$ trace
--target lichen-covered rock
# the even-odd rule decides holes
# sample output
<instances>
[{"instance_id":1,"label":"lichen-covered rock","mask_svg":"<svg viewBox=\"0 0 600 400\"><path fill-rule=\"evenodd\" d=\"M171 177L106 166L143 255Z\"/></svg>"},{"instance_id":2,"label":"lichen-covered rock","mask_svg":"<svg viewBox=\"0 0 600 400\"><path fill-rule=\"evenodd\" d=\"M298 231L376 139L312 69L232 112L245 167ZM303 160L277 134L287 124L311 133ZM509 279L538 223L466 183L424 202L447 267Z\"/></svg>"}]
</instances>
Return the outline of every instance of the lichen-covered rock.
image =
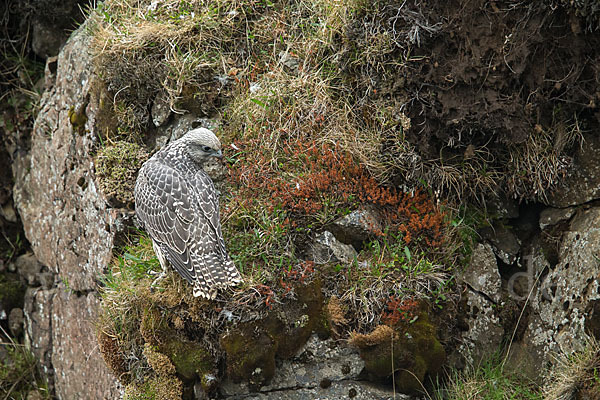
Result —
<instances>
[{"instance_id":1,"label":"lichen-covered rock","mask_svg":"<svg viewBox=\"0 0 600 400\"><path fill-rule=\"evenodd\" d=\"M550 226L553 226L563 221L568 220L572 217L575 212L575 207L559 208L554 208L550 207L545 209L540 213L539 222L540 229L544 229Z\"/></svg>"},{"instance_id":2,"label":"lichen-covered rock","mask_svg":"<svg viewBox=\"0 0 600 400\"><path fill-rule=\"evenodd\" d=\"M332 233L328 231L325 231L314 238L314 242L310 244L309 251L309 259L318 264L323 264L333 262L342 262L348 264L353 262L357 256L356 250L350 245L339 242Z\"/></svg>"},{"instance_id":3,"label":"lichen-covered rock","mask_svg":"<svg viewBox=\"0 0 600 400\"><path fill-rule=\"evenodd\" d=\"M501 224L497 224L492 227L487 227L481 230L482 236L490 242L497 257L503 262L508 265L514 264L517 259L520 250L521 242L512 230Z\"/></svg>"},{"instance_id":4,"label":"lichen-covered rock","mask_svg":"<svg viewBox=\"0 0 600 400\"><path fill-rule=\"evenodd\" d=\"M115 378L106 367L102 358L98 351L95 330L93 323L96 319L99 301L94 293L80 294L74 293L60 285L52 299L51 339L52 346L51 360L55 373L55 381L56 394L59 399L75 399L83 393L90 399L118 399L120 395L120 387L117 383Z\"/></svg>"},{"instance_id":5,"label":"lichen-covered rock","mask_svg":"<svg viewBox=\"0 0 600 400\"><path fill-rule=\"evenodd\" d=\"M381 222L381 218L376 211L372 208L365 207L354 211L343 217L333 222L329 228L336 238L343 243L352 245L359 249L365 241L374 236L383 232L383 228Z\"/></svg>"},{"instance_id":6,"label":"lichen-covered rock","mask_svg":"<svg viewBox=\"0 0 600 400\"><path fill-rule=\"evenodd\" d=\"M470 288L487 296L495 302L499 304L501 297L501 280L497 264L495 255L492 248L489 244L478 244L473 251L469 265L463 273L461 277L464 282L468 284Z\"/></svg>"},{"instance_id":7,"label":"lichen-covered rock","mask_svg":"<svg viewBox=\"0 0 600 400\"><path fill-rule=\"evenodd\" d=\"M365 363L360 357L356 349L345 345L332 339L322 340L314 334L300 351L292 358L279 363L269 385L261 387L257 393L251 393L248 385L235 384L230 380L226 380L221 386L221 394L227 399L243 398L268 400L273 399L342 399L347 398L368 399L405 399L410 398L399 393L395 395L390 388L377 387L361 380L360 375Z\"/></svg>"},{"instance_id":8,"label":"lichen-covered rock","mask_svg":"<svg viewBox=\"0 0 600 400\"><path fill-rule=\"evenodd\" d=\"M531 311L527 328L524 335L523 342L534 356L539 366L552 359L550 354L559 350L567 352L580 349L589 334L596 336L600 335L600 267L598 259L600 252L600 208L596 207L585 210L580 210L571 221L569 230L564 232L559 252L559 263L551 270L540 249L534 253L531 262L531 266L534 282L539 279L542 283L536 286L530 301ZM547 270L547 275L543 278L543 272Z\"/></svg>"},{"instance_id":9,"label":"lichen-covered rock","mask_svg":"<svg viewBox=\"0 0 600 400\"><path fill-rule=\"evenodd\" d=\"M93 162L91 157L97 138L94 131L95 103L90 100L91 72L92 68L87 50L89 41L84 27L78 30L60 53L54 86L43 94L40 104L40 111L34 125L29 153L18 157L16 164L24 163L23 167L16 175L14 195L27 237L38 260L63 279L67 280L71 289L78 291L94 289L97 277L103 270L111 256L112 242L111 228L113 217L107 209L105 201L97 189L93 179ZM88 117L85 127L86 132L83 136L76 132L69 117L70 108L83 109Z\"/></svg>"},{"instance_id":10,"label":"lichen-covered rock","mask_svg":"<svg viewBox=\"0 0 600 400\"><path fill-rule=\"evenodd\" d=\"M87 30L84 26L75 32L59 54L53 81L41 97L39 114L34 124L29 152L17 152L12 168L15 175L14 199L23 223L25 234L37 259L64 283L56 287L52 277L43 280L50 289L29 289L25 302L26 338L60 399L78 398L82 394L91 399L110 399L119 397L117 381L109 372L99 354L93 327L98 301L94 294L97 277L102 274L112 255L114 214L106 207L106 201L96 188L92 156L97 146L95 118L98 104L91 92L93 70L89 54ZM73 113L83 116L73 123Z\"/></svg>"},{"instance_id":11,"label":"lichen-covered rock","mask_svg":"<svg viewBox=\"0 0 600 400\"><path fill-rule=\"evenodd\" d=\"M49 386L53 388L54 376L54 371L51 360L52 352L52 301L57 289L45 290L37 288L31 288L26 291L24 312L25 316L25 342L32 352L40 364L42 371L48 379Z\"/></svg>"},{"instance_id":12,"label":"lichen-covered rock","mask_svg":"<svg viewBox=\"0 0 600 400\"><path fill-rule=\"evenodd\" d=\"M499 350L501 346L505 331L500 320L499 314L495 304L480 294L467 290L463 299L464 304L461 311L462 316L465 320L467 327L466 331L462 332L460 337L461 341L457 349L462 358L470 365L476 365L480 362L487 359Z\"/></svg>"},{"instance_id":13,"label":"lichen-covered rock","mask_svg":"<svg viewBox=\"0 0 600 400\"><path fill-rule=\"evenodd\" d=\"M461 304L461 317L464 321L465 329L461 334L461 342L457 349L462 359L473 365L492 355L499 350L505 332L501 322L498 308L501 298L501 281L495 255L490 244L478 244L474 249L470 263L460 278L467 284Z\"/></svg>"}]
</instances>

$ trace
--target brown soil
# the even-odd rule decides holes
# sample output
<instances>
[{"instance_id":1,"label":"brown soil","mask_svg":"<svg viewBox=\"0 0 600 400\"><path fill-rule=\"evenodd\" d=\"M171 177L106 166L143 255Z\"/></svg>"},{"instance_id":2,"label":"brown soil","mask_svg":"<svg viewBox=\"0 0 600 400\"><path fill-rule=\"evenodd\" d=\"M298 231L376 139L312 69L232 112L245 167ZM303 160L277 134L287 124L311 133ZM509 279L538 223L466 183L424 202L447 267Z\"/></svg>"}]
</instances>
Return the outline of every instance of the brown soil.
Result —
<instances>
[{"instance_id":1,"label":"brown soil","mask_svg":"<svg viewBox=\"0 0 600 400\"><path fill-rule=\"evenodd\" d=\"M414 56L426 60L411 63L406 71L407 87L412 99L408 108L414 127L421 127L411 131L409 138L419 149L422 154L430 158L438 158L443 151L452 155L465 154L468 145L483 146L487 144L494 154L501 154L505 145L523 143L537 124L551 126L554 113L561 111L569 119L575 115L589 127L597 126L600 119L596 106L599 100L598 85L600 81L600 35L584 31L584 22L560 7L553 11L541 2L523 3L511 6L508 2L462 1L438 2L428 9L426 15L429 25L440 24L440 29L420 46Z\"/></svg>"}]
</instances>

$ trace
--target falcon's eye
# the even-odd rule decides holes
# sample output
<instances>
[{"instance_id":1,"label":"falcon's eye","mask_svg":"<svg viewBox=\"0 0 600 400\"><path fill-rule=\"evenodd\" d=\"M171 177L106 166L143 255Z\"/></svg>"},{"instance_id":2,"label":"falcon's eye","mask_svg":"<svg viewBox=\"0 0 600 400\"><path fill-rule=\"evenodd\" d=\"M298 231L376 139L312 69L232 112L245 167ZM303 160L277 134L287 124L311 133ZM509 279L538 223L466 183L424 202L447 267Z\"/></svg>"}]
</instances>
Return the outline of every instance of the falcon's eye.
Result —
<instances>
[{"instance_id":1,"label":"falcon's eye","mask_svg":"<svg viewBox=\"0 0 600 400\"><path fill-rule=\"evenodd\" d=\"M202 151L207 152L207 153L212 151L212 149L208 146L203 146L201 147Z\"/></svg>"}]
</instances>

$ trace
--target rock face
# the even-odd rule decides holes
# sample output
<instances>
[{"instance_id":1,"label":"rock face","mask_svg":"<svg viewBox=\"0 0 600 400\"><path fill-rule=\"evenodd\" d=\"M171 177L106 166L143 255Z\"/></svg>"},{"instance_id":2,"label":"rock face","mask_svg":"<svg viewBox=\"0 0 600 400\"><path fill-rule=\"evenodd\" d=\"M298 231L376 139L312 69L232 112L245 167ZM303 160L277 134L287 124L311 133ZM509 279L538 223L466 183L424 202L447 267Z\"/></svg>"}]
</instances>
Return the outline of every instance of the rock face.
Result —
<instances>
[{"instance_id":1,"label":"rock face","mask_svg":"<svg viewBox=\"0 0 600 400\"><path fill-rule=\"evenodd\" d=\"M552 269L543 257L541 250L533 254L532 267L535 279L543 274L545 268L549 269L548 273L542 281L531 300L531 316L523 340L524 344L528 347L537 361L544 362L549 361L550 352L565 349L575 350L581 348L588 334L600 336L600 272L600 267L598 259L600 252L600 208L596 207L585 210L581 210L572 220L568 231L564 232L559 254L559 263Z\"/></svg>"},{"instance_id":2,"label":"rock face","mask_svg":"<svg viewBox=\"0 0 600 400\"><path fill-rule=\"evenodd\" d=\"M391 390L377 387L361 381L360 376L364 363L360 358L357 350L337 344L331 339L323 341L314 334L293 359L283 361L277 368L276 373L268 386L261 387L258 392L252 394L246 385L235 384L227 380L221 387L223 396L228 399L262 399L266 400L285 399L289 400L312 399L334 400L354 397L358 399L372 400L379 399L391 399L395 398L399 400L411 399L410 395L394 394Z\"/></svg>"},{"instance_id":3,"label":"rock face","mask_svg":"<svg viewBox=\"0 0 600 400\"><path fill-rule=\"evenodd\" d=\"M497 351L500 347L504 332L496 307L501 302L501 281L494 251L489 244L479 244L473 251L471 262L461 278L468 288L463 301L464 317L467 325L462 335L462 343L457 350L467 362L474 365Z\"/></svg>"},{"instance_id":4,"label":"rock face","mask_svg":"<svg viewBox=\"0 0 600 400\"><path fill-rule=\"evenodd\" d=\"M30 151L16 159L14 165L15 184L14 199L23 222L25 233L38 261L22 263L28 269L33 284L42 264L62 283L59 287L28 289L25 306L26 336L55 387L57 398L74 399L85 393L87 399L109 399L118 397L117 381L108 371L97 349L93 325L98 303L95 293L97 276L102 273L111 256L113 237L111 230L114 219L97 190L93 177L92 154L96 138L94 127L95 104L90 93L92 66L87 52L88 40L83 26L72 37L59 54L55 82L43 95L32 135ZM76 110L85 122L81 130L73 126L69 110Z\"/></svg>"},{"instance_id":5,"label":"rock face","mask_svg":"<svg viewBox=\"0 0 600 400\"><path fill-rule=\"evenodd\" d=\"M600 165L598 162L598 156L600 149L600 140L596 133L595 135L586 135L584 144L579 148L574 158L574 167L570 169L569 176L561 180L559 185L548 198L548 204L554 207L561 208L578 205L600 198Z\"/></svg>"},{"instance_id":6,"label":"rock face","mask_svg":"<svg viewBox=\"0 0 600 400\"><path fill-rule=\"evenodd\" d=\"M518 370L535 380L540 379L539 366L553 362L553 356L560 351L568 353L581 349L590 335L598 337L600 333L600 265L598 259L600 252L600 207L583 207L576 211L572 208L560 209L549 208L541 212L538 223L544 231L535 235L514 256L520 260L506 267L501 277L499 273L497 260L505 263L507 258L490 244L480 244L474 249L470 265L462 275L461 280L465 286L462 302L463 331L458 351L468 363L476 363L500 350L503 342L510 343L510 353L507 366Z\"/></svg>"}]
</instances>

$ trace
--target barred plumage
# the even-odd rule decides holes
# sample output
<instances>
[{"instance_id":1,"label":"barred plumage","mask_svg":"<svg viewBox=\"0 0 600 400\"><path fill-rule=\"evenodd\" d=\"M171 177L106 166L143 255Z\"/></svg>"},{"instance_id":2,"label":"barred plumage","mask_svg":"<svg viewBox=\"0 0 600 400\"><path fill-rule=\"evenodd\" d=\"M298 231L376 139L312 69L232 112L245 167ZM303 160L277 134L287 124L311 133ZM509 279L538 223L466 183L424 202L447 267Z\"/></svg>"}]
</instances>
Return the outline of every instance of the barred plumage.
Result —
<instances>
[{"instance_id":1,"label":"barred plumage","mask_svg":"<svg viewBox=\"0 0 600 400\"><path fill-rule=\"evenodd\" d=\"M141 168L136 182L135 193L136 214L153 241L154 249L164 270L168 261L174 269L192 285L194 295L212 299L216 296L217 290L241 282L241 276L227 253L220 226L218 198L212 181L202 168L203 163L211 157L221 157L221 143L211 130L200 128L186 133L183 137L171 143L151 157Z\"/></svg>"}]
</instances>

